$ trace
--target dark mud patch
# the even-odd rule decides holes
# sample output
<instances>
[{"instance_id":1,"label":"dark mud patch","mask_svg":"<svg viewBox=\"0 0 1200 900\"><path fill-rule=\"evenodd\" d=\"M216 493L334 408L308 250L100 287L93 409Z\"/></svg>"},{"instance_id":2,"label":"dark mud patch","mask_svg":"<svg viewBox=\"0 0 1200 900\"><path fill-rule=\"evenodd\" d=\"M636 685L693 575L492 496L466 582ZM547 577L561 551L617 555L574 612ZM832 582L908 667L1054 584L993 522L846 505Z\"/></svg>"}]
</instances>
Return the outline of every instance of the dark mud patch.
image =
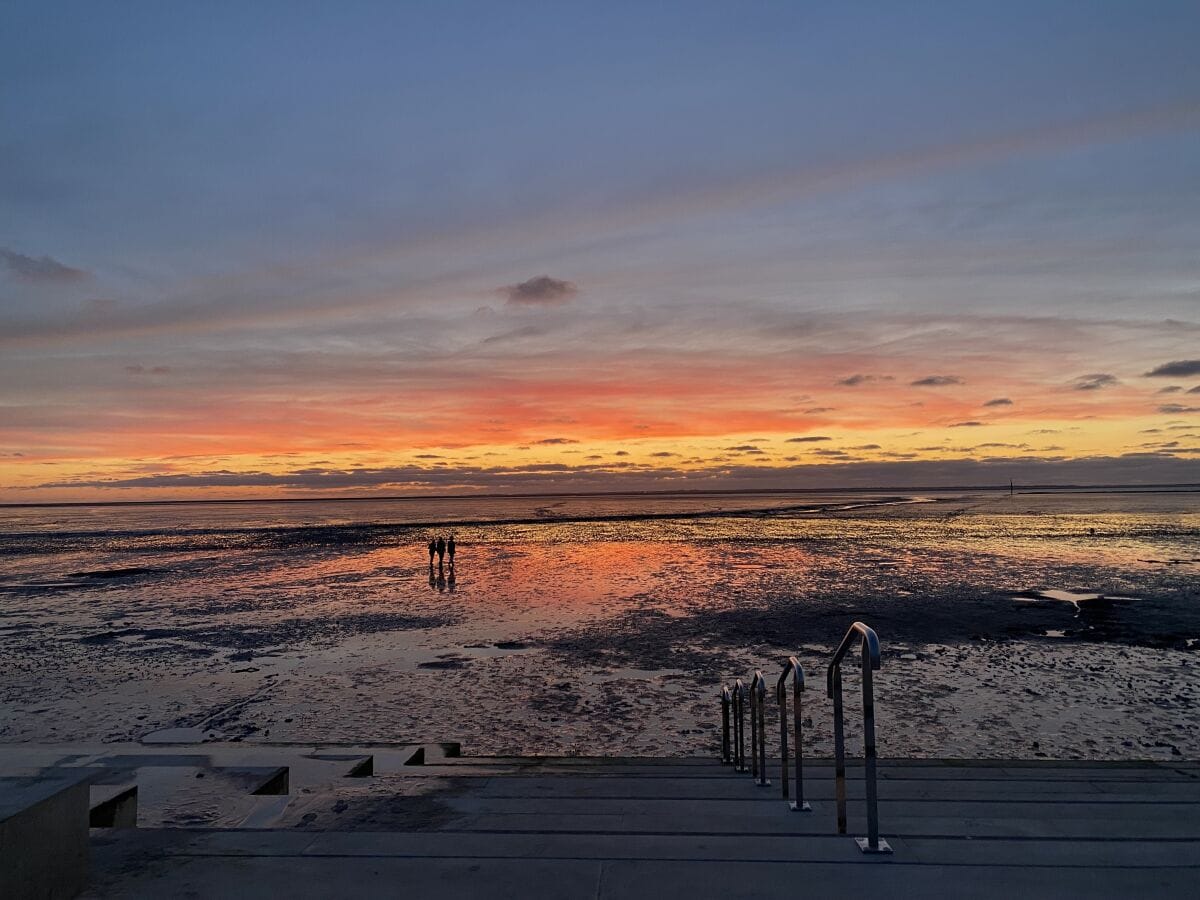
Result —
<instances>
[{"instance_id":1,"label":"dark mud patch","mask_svg":"<svg viewBox=\"0 0 1200 900\"><path fill-rule=\"evenodd\" d=\"M96 633L79 638L79 643L138 650L141 642L164 641L183 641L209 647L238 651L257 651L282 647L288 648L317 645L327 646L356 635L443 627L458 622L458 617L450 614L435 616L413 616L385 613L366 613L330 619L294 618L270 623L206 625L165 628L127 628Z\"/></svg>"},{"instance_id":2,"label":"dark mud patch","mask_svg":"<svg viewBox=\"0 0 1200 900\"><path fill-rule=\"evenodd\" d=\"M781 599L758 606L694 611L684 615L667 615L655 609L634 609L608 620L545 637L547 650L575 665L626 666L643 669L676 669L696 673L726 670L747 650L791 652L803 646L835 647L853 621L862 620L875 629L884 645L954 644L1015 639L1069 640L1185 650L1194 648L1194 638L1200 634L1200 601L1195 591L1179 590L1162 596L1104 603L1021 602L1010 592L966 599L951 596L858 599L824 598Z\"/></svg>"},{"instance_id":3,"label":"dark mud patch","mask_svg":"<svg viewBox=\"0 0 1200 900\"><path fill-rule=\"evenodd\" d=\"M141 567L127 567L123 568L106 569L69 573L65 577L73 579L85 580L107 580L124 578L157 573L156 569Z\"/></svg>"},{"instance_id":4,"label":"dark mud patch","mask_svg":"<svg viewBox=\"0 0 1200 900\"><path fill-rule=\"evenodd\" d=\"M423 669L446 670L454 670L467 668L470 664L471 660L468 658L452 654L440 656L435 660L419 663L417 667Z\"/></svg>"}]
</instances>

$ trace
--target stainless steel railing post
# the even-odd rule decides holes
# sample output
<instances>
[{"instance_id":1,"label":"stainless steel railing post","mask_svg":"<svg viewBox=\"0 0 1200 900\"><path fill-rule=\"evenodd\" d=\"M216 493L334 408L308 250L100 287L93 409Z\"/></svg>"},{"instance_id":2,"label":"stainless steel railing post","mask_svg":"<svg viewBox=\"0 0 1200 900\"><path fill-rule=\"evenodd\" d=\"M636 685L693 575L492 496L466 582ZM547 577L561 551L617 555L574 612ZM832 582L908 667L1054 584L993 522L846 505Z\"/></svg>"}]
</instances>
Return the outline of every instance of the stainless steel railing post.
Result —
<instances>
[{"instance_id":1,"label":"stainless steel railing post","mask_svg":"<svg viewBox=\"0 0 1200 900\"><path fill-rule=\"evenodd\" d=\"M758 733L757 697L756 684L752 681L749 694L750 706L750 724L751 728L750 749L750 773L756 781L758 777Z\"/></svg>"},{"instance_id":2,"label":"stainless steel railing post","mask_svg":"<svg viewBox=\"0 0 1200 900\"><path fill-rule=\"evenodd\" d=\"M721 695L722 734L721 745L721 760L723 764L731 763L730 714L731 694L728 687L722 685Z\"/></svg>"},{"instance_id":3,"label":"stainless steel railing post","mask_svg":"<svg viewBox=\"0 0 1200 900\"><path fill-rule=\"evenodd\" d=\"M753 760L753 773L759 786L769 786L770 782L767 776L766 757L766 721L765 717L766 697L766 681L761 671L756 669L751 684L751 699L752 733L753 737L751 749Z\"/></svg>"},{"instance_id":4,"label":"stainless steel railing post","mask_svg":"<svg viewBox=\"0 0 1200 900\"><path fill-rule=\"evenodd\" d=\"M733 692L734 726L735 751L734 758L735 771L746 772L744 741L745 737L744 730L744 712L746 689L741 679L736 679Z\"/></svg>"},{"instance_id":5,"label":"stainless steel railing post","mask_svg":"<svg viewBox=\"0 0 1200 900\"><path fill-rule=\"evenodd\" d=\"M779 711L781 760L781 779L783 799L789 800L789 773L788 769L789 755L787 727L787 675L792 674L793 694L793 723L795 739L795 767L796 799L788 804L793 811L811 811L811 805L804 799L803 776L802 696L804 688L804 670L795 656L788 658L777 682L776 691Z\"/></svg>"},{"instance_id":6,"label":"stainless steel railing post","mask_svg":"<svg viewBox=\"0 0 1200 900\"><path fill-rule=\"evenodd\" d=\"M847 834L845 767L845 755L843 725L842 686L840 668L834 670L832 693L834 704L833 716L834 720L835 768L835 792L837 812L837 834Z\"/></svg>"},{"instance_id":7,"label":"stainless steel railing post","mask_svg":"<svg viewBox=\"0 0 1200 900\"><path fill-rule=\"evenodd\" d=\"M846 813L845 760L843 724L842 685L840 665L843 658L857 641L861 642L864 727L864 773L867 805L868 833L867 838L856 838L856 842L863 853L892 853L891 846L879 837L877 802L877 774L872 671L882 667L878 638L873 630L861 622L854 622L835 652L827 672L827 690L834 703L835 772L838 825L838 834L845 834L847 829Z\"/></svg>"}]
</instances>

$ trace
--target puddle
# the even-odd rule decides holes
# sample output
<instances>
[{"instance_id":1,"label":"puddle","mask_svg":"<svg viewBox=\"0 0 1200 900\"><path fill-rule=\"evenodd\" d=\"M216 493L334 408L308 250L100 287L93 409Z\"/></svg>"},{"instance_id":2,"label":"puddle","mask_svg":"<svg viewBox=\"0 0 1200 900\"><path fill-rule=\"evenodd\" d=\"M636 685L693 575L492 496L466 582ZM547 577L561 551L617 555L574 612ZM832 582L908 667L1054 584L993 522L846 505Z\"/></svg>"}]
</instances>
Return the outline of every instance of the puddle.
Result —
<instances>
[{"instance_id":1,"label":"puddle","mask_svg":"<svg viewBox=\"0 0 1200 900\"><path fill-rule=\"evenodd\" d=\"M1019 602L1035 603L1045 601L1050 601L1070 603L1077 611L1081 609L1081 604L1099 604L1117 601L1122 602L1136 601L1140 598L1129 596L1053 589L1024 591L1014 594L1013 599Z\"/></svg>"}]
</instances>

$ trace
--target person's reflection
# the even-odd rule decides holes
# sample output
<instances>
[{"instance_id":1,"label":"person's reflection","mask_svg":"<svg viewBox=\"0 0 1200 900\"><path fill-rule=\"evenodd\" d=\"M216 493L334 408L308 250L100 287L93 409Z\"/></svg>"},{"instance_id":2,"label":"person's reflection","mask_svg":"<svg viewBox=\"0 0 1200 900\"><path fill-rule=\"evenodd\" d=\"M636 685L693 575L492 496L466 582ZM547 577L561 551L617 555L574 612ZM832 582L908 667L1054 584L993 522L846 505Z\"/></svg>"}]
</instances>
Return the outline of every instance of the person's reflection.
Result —
<instances>
[{"instance_id":1,"label":"person's reflection","mask_svg":"<svg viewBox=\"0 0 1200 900\"><path fill-rule=\"evenodd\" d=\"M440 566L439 569L436 581L436 585L439 592L444 592L447 586L447 582L444 570Z\"/></svg>"},{"instance_id":2,"label":"person's reflection","mask_svg":"<svg viewBox=\"0 0 1200 900\"><path fill-rule=\"evenodd\" d=\"M451 564L447 579L447 585L450 592L454 594L456 587L456 573L453 564Z\"/></svg>"},{"instance_id":3,"label":"person's reflection","mask_svg":"<svg viewBox=\"0 0 1200 900\"><path fill-rule=\"evenodd\" d=\"M430 588L434 588L436 585L436 577L434 567L431 560L429 567L429 575L428 579Z\"/></svg>"}]
</instances>

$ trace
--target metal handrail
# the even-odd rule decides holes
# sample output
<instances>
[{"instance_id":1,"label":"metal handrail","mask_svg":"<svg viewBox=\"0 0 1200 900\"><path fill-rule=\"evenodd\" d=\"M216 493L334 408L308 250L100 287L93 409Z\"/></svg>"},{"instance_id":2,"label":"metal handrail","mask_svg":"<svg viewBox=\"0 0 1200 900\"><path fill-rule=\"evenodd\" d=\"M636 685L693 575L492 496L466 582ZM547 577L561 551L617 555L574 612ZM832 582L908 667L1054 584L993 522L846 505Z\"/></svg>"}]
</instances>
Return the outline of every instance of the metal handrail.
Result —
<instances>
[{"instance_id":1,"label":"metal handrail","mask_svg":"<svg viewBox=\"0 0 1200 900\"><path fill-rule=\"evenodd\" d=\"M857 641L861 641L862 659L862 683L864 726L864 754L868 828L868 838L855 838L859 848L866 853L891 853L892 849L885 840L879 839L878 826L874 713L872 671L881 669L880 645L876 633L863 623L856 621L852 625L835 652L827 672L827 692L834 702L834 728L836 771L836 792L839 834L847 833L846 818L845 753L843 727L841 661Z\"/></svg>"},{"instance_id":2,"label":"metal handrail","mask_svg":"<svg viewBox=\"0 0 1200 900\"><path fill-rule=\"evenodd\" d=\"M744 723L745 701L747 692L741 678L735 680L733 691L734 728L734 763L735 771L742 772L747 772L745 757L744 736Z\"/></svg>"},{"instance_id":3,"label":"metal handrail","mask_svg":"<svg viewBox=\"0 0 1200 900\"><path fill-rule=\"evenodd\" d=\"M727 686L722 686L721 691L722 726L721 759L722 764L730 764L732 760L732 752L730 731L731 719L731 707L732 698L730 690Z\"/></svg>"},{"instance_id":4,"label":"metal handrail","mask_svg":"<svg viewBox=\"0 0 1200 900\"><path fill-rule=\"evenodd\" d=\"M789 774L788 769L789 755L787 725L787 698L786 683L789 672L792 676L793 690L793 724L795 739L795 766L796 800L788 803L793 811L811 811L811 805L804 799L803 774L802 703L801 699L804 688L804 670L795 656L791 656L787 660L777 682L776 695L779 710L782 798L789 801Z\"/></svg>"},{"instance_id":5,"label":"metal handrail","mask_svg":"<svg viewBox=\"0 0 1200 900\"><path fill-rule=\"evenodd\" d=\"M750 689L752 736L751 746L752 772L758 786L769 786L770 782L767 777L765 731L766 681L761 671L757 669L753 676Z\"/></svg>"}]
</instances>

